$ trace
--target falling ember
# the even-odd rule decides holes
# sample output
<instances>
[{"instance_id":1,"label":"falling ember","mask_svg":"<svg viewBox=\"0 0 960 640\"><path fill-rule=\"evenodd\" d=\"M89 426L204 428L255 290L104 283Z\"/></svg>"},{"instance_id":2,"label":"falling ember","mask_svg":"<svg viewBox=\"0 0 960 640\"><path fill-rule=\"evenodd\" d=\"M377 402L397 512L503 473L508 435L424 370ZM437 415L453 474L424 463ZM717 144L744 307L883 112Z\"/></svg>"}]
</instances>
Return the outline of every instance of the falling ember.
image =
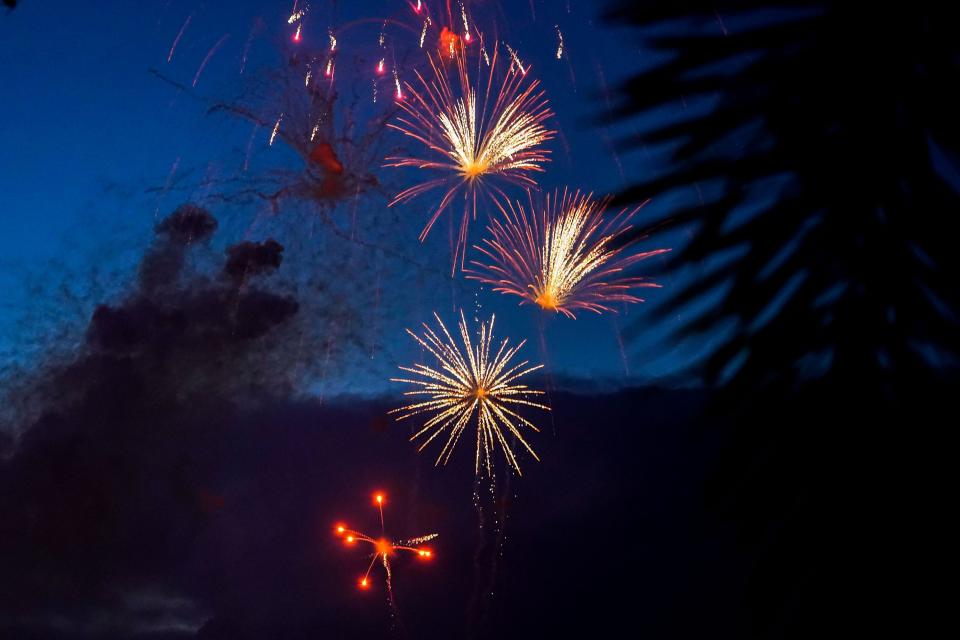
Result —
<instances>
[{"instance_id":1,"label":"falling ember","mask_svg":"<svg viewBox=\"0 0 960 640\"><path fill-rule=\"evenodd\" d=\"M429 25L431 24L431 20L428 16L424 22L421 34L419 46L423 48L424 43Z\"/></svg>"},{"instance_id":2,"label":"falling ember","mask_svg":"<svg viewBox=\"0 0 960 640\"><path fill-rule=\"evenodd\" d=\"M310 80L312 76L312 69L309 65L305 77L305 87L309 87Z\"/></svg>"},{"instance_id":3,"label":"falling ember","mask_svg":"<svg viewBox=\"0 0 960 640\"><path fill-rule=\"evenodd\" d=\"M315 138L319 128L319 123L315 124L311 132L310 141L314 141Z\"/></svg>"},{"instance_id":4,"label":"falling ember","mask_svg":"<svg viewBox=\"0 0 960 640\"><path fill-rule=\"evenodd\" d=\"M454 267L465 249L469 220L476 217L477 196L506 198L498 182L510 183L525 187L537 187L531 174L542 171L550 155L542 146L555 135L543 124L552 114L537 80L526 84L520 74L508 71L505 78L494 83L494 75L497 69L497 51L495 47L488 78L475 84L469 76L464 56L456 56L457 82L451 83L444 65L428 54L434 76L428 81L418 71L419 90L405 82L407 98L400 104L403 112L396 122L388 125L424 145L425 157L390 156L386 160L386 167L409 167L436 172L440 174L401 191L393 199L389 205L405 202L434 189L444 187L444 194L420 235L421 241L425 238L441 214L461 191L465 197ZM485 93L478 93L476 86L485 87Z\"/></svg>"},{"instance_id":5,"label":"falling ember","mask_svg":"<svg viewBox=\"0 0 960 640\"><path fill-rule=\"evenodd\" d=\"M559 25L555 25L556 30L558 38L558 47L556 53L556 59L559 60L561 59L563 54L564 44L563 35L559 28Z\"/></svg>"},{"instance_id":6,"label":"falling ember","mask_svg":"<svg viewBox=\"0 0 960 640\"><path fill-rule=\"evenodd\" d=\"M437 465L448 462L455 447L463 433L476 417L475 473L479 475L481 468L492 478L492 452L499 444L510 467L520 475L520 468L507 437L513 436L535 459L539 459L520 431L520 425L539 432L535 425L514 410L521 407L530 407L549 411L549 406L527 399L544 394L515 382L526 374L540 369L543 365L528 366L528 360L511 365L511 361L524 345L525 340L510 349L505 338L493 354L491 350L495 317L479 326L477 344L473 343L461 310L459 326L462 349L435 312L434 316L441 330L440 335L424 323L423 338L407 329L407 333L438 360L439 369L420 364L400 368L416 377L408 379L394 377L391 381L415 385L415 390L405 392L404 396L427 396L424 400L390 411L402 420L422 414L432 415L412 437L411 441L427 435L418 450L422 450L443 433L447 439L436 461Z\"/></svg>"},{"instance_id":7,"label":"falling ember","mask_svg":"<svg viewBox=\"0 0 960 640\"><path fill-rule=\"evenodd\" d=\"M326 66L325 73L326 77L331 77L333 72L333 60L329 59Z\"/></svg>"},{"instance_id":8,"label":"falling ember","mask_svg":"<svg viewBox=\"0 0 960 640\"><path fill-rule=\"evenodd\" d=\"M396 89L396 100L402 100L403 96L397 70L394 67L393 71L393 75Z\"/></svg>"},{"instance_id":9,"label":"falling ember","mask_svg":"<svg viewBox=\"0 0 960 640\"><path fill-rule=\"evenodd\" d=\"M192 12L187 18L184 23L173 42L168 55L168 63L171 62L175 50L185 31L189 25L193 17Z\"/></svg>"},{"instance_id":10,"label":"falling ember","mask_svg":"<svg viewBox=\"0 0 960 640\"><path fill-rule=\"evenodd\" d=\"M415 12L418 13L421 11L422 7L422 0L417 0L417 3L415 8Z\"/></svg>"},{"instance_id":11,"label":"falling ember","mask_svg":"<svg viewBox=\"0 0 960 640\"><path fill-rule=\"evenodd\" d=\"M209 51L196 72L192 85L195 88L202 73L209 61L217 50L220 48L229 37L229 34L224 34L218 41Z\"/></svg>"},{"instance_id":12,"label":"falling ember","mask_svg":"<svg viewBox=\"0 0 960 640\"><path fill-rule=\"evenodd\" d=\"M401 552L415 553L420 560L430 560L432 556L432 550L422 545L436 538L439 534L434 533L407 539L393 541L386 536L383 508L386 497L380 493L374 495L374 503L378 510L381 523L381 533L379 537L375 538L349 528L343 524L336 525L334 531L336 536L343 538L346 544L351 545L357 542L368 544L373 548L370 562L365 573L358 581L358 585L362 590L370 587L370 572L379 559L384 568L386 585L391 603L393 603L391 557Z\"/></svg>"},{"instance_id":13,"label":"falling ember","mask_svg":"<svg viewBox=\"0 0 960 640\"><path fill-rule=\"evenodd\" d=\"M328 29L328 34L330 45L330 49L329 49L331 53L335 51L337 44L337 40L332 29Z\"/></svg>"},{"instance_id":14,"label":"falling ember","mask_svg":"<svg viewBox=\"0 0 960 640\"><path fill-rule=\"evenodd\" d=\"M272 132L270 137L268 146L272 146L277 135L280 127L281 122L283 118L284 113L281 113L273 128Z\"/></svg>"},{"instance_id":15,"label":"falling ember","mask_svg":"<svg viewBox=\"0 0 960 640\"><path fill-rule=\"evenodd\" d=\"M384 71L385 59L381 58L377 66L377 73L381 75Z\"/></svg>"},{"instance_id":16,"label":"falling ember","mask_svg":"<svg viewBox=\"0 0 960 640\"><path fill-rule=\"evenodd\" d=\"M440 48L446 50L450 58L453 59L460 48L460 38L453 31L446 27L442 27L439 40Z\"/></svg>"},{"instance_id":17,"label":"falling ember","mask_svg":"<svg viewBox=\"0 0 960 640\"><path fill-rule=\"evenodd\" d=\"M505 43L505 46L510 54L514 63L515 63L522 75L525 75L527 72L522 63L516 52L510 46L510 45Z\"/></svg>"},{"instance_id":18,"label":"falling ember","mask_svg":"<svg viewBox=\"0 0 960 640\"><path fill-rule=\"evenodd\" d=\"M630 253L632 242L621 244L622 237L632 230L631 219L641 208L625 209L613 217L605 216L609 199L595 200L592 195L565 191L547 196L538 212L531 201L529 215L522 205L507 202L505 207L498 203L503 218L493 220L488 227L489 235L477 248L489 262L474 261L467 277L491 285L495 291L518 296L525 302L533 302L545 310L558 312L575 319L575 311L614 312L613 303L635 303L644 301L632 294L633 290L660 286L642 277L629 277L622 274L640 260L664 253L670 249Z\"/></svg>"},{"instance_id":19,"label":"falling ember","mask_svg":"<svg viewBox=\"0 0 960 640\"><path fill-rule=\"evenodd\" d=\"M471 38L469 25L465 8L465 7L462 1L460 3L461 15L464 27L464 41L469 42Z\"/></svg>"},{"instance_id":20,"label":"falling ember","mask_svg":"<svg viewBox=\"0 0 960 640\"><path fill-rule=\"evenodd\" d=\"M298 10L291 14L288 20L288 24L293 24L301 20L307 12L309 10L309 6L307 6L302 9Z\"/></svg>"},{"instance_id":21,"label":"falling ember","mask_svg":"<svg viewBox=\"0 0 960 640\"><path fill-rule=\"evenodd\" d=\"M295 33L293 37L293 41L296 42L300 42L301 40L301 35L302 23L298 23L298 25Z\"/></svg>"}]
</instances>

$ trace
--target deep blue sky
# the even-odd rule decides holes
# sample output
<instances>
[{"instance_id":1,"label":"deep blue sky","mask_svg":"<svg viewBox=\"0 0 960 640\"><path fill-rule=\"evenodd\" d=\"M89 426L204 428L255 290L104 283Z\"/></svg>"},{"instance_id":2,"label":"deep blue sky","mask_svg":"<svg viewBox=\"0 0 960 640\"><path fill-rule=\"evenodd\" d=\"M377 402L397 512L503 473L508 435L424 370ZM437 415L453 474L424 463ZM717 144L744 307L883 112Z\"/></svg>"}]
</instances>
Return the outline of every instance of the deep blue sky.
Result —
<instances>
[{"instance_id":1,"label":"deep blue sky","mask_svg":"<svg viewBox=\"0 0 960 640\"><path fill-rule=\"evenodd\" d=\"M4 177L0 198L0 251L3 277L0 281L0 354L17 360L31 357L54 335L67 343L86 325L94 305L119 294L130 280L156 220L185 200L201 200L209 193L196 186L202 176L230 177L249 142L256 170L295 166L277 147L267 147L268 130L251 133L249 124L204 116L205 100L233 95L246 80L279 61L278 52L293 31L286 23L293 2L160 0L140 2L26 2L0 20L0 174ZM604 110L608 90L631 71L650 61L625 32L611 29L596 19L601 3L569 0L552 2L474 2L468 4L472 21L510 43L544 82L561 136L550 145L555 157L541 183L546 188L567 185L601 193L615 192L629 176L656 170L656 154L650 149L619 155L612 151L612 138L631 130L609 131L590 121ZM403 293L411 280L402 265L388 262L375 265L377 300L388 307L358 319L374 346L361 366L356 353L343 353L344 365L321 383L327 391L369 392L381 389L396 364L420 356L402 329L427 319L434 308L452 322L453 307L498 312L499 334L528 339L527 357L543 360L538 310L474 286L433 280L422 285L427 291ZM671 323L653 323L640 307L615 317L547 318L545 336L553 374L614 382L671 380L696 349L667 344L662 338ZM304 41L324 43L328 26L338 29L364 18L376 19L342 31L339 46L355 56L376 56L376 32L381 21L388 18L420 27L402 0L342 2L337 13L329 2L315 1L304 24ZM416 240L431 200L423 199L400 209L401 224L387 232L412 255L444 267L443 231L420 248ZM222 222L218 248L244 238L260 240L276 228L254 229L247 223L261 213L253 208L205 203ZM194 98L149 74L151 67L188 86L211 49L226 36L200 75ZM353 77L341 68L336 81L363 90L371 79ZM417 38L401 28L388 27L386 35L400 46ZM620 329L633 323L640 335L620 349ZM301 270L312 265L288 247L287 258ZM146 190L164 186L173 176L178 187L158 195ZM643 248L677 244L681 238L663 238ZM564 56L557 61L558 27L564 38ZM170 48L189 18L169 63ZM242 59L249 40L249 55L241 76ZM333 264L314 265L332 275ZM364 207L383 207L383 201L370 201ZM667 198L649 206L670 207ZM250 38L258 19L263 27ZM663 277L667 288L677 281Z\"/></svg>"}]
</instances>

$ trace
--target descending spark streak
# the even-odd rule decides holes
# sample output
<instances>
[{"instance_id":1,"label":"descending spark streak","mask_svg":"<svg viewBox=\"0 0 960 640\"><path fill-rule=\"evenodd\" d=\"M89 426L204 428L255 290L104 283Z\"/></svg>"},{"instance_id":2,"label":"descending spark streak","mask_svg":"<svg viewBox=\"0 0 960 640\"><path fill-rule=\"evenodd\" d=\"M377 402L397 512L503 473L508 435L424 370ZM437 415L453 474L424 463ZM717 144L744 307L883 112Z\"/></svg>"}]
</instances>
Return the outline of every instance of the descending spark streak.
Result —
<instances>
[{"instance_id":1,"label":"descending spark streak","mask_svg":"<svg viewBox=\"0 0 960 640\"><path fill-rule=\"evenodd\" d=\"M309 87L310 80L312 76L312 68L308 65L307 73L306 73L304 81L305 87Z\"/></svg>"},{"instance_id":2,"label":"descending spark streak","mask_svg":"<svg viewBox=\"0 0 960 640\"><path fill-rule=\"evenodd\" d=\"M295 42L299 42L301 41L301 37L302 23L298 23L298 25L295 33L293 37L293 41Z\"/></svg>"},{"instance_id":3,"label":"descending spark streak","mask_svg":"<svg viewBox=\"0 0 960 640\"><path fill-rule=\"evenodd\" d=\"M280 127L280 125L284 115L285 114L281 113L273 128L272 132L270 137L268 146L272 146L277 135Z\"/></svg>"},{"instance_id":4,"label":"descending spark streak","mask_svg":"<svg viewBox=\"0 0 960 640\"><path fill-rule=\"evenodd\" d=\"M558 47L556 53L556 59L559 60L562 58L564 45L563 35L559 28L559 25L555 25L556 30L558 37Z\"/></svg>"},{"instance_id":5,"label":"descending spark streak","mask_svg":"<svg viewBox=\"0 0 960 640\"><path fill-rule=\"evenodd\" d=\"M461 14L462 19L464 27L464 41L469 42L471 38L469 25L467 17L466 10L464 4L461 0L460 4Z\"/></svg>"},{"instance_id":6,"label":"descending spark streak","mask_svg":"<svg viewBox=\"0 0 960 640\"><path fill-rule=\"evenodd\" d=\"M463 256L471 213L475 219L478 195L507 198L497 182L501 181L527 187L537 187L531 174L542 171L550 153L542 145L556 135L543 124L553 115L538 81L524 83L524 77L509 68L505 78L494 87L494 76L497 69L497 48L493 49L493 59L487 80L479 82L479 92L470 78L463 55L456 55L457 92L449 79L441 61L428 54L434 76L429 81L416 71L420 89L405 82L408 99L401 103L402 113L390 127L403 133L426 147L428 157L391 156L386 158L385 166L437 171L440 175L403 190L392 199L390 206L410 200L436 188L445 187L445 193L419 236L423 241L439 217L460 191L464 195L464 208L454 258L454 269Z\"/></svg>"},{"instance_id":7,"label":"descending spark streak","mask_svg":"<svg viewBox=\"0 0 960 640\"><path fill-rule=\"evenodd\" d=\"M424 43L429 25L431 24L431 20L429 16L425 20L423 26L421 34L419 46L423 48Z\"/></svg>"},{"instance_id":8,"label":"descending spark streak","mask_svg":"<svg viewBox=\"0 0 960 640\"><path fill-rule=\"evenodd\" d=\"M510 45L505 43L505 46L510 54L514 63L520 71L523 76L527 72L520 59L514 49L510 47Z\"/></svg>"},{"instance_id":9,"label":"descending spark streak","mask_svg":"<svg viewBox=\"0 0 960 640\"><path fill-rule=\"evenodd\" d=\"M253 39L257 30L257 26L255 22L245 43L241 57L240 74L243 74L245 69Z\"/></svg>"},{"instance_id":10,"label":"descending spark streak","mask_svg":"<svg viewBox=\"0 0 960 640\"><path fill-rule=\"evenodd\" d=\"M403 100L403 95L401 90L401 86L399 81L398 72L396 68L393 69L393 74L396 90L396 100Z\"/></svg>"},{"instance_id":11,"label":"descending spark streak","mask_svg":"<svg viewBox=\"0 0 960 640\"><path fill-rule=\"evenodd\" d=\"M309 6L305 6L304 8L293 12L288 19L288 24L293 24L298 21L302 20L302 19L309 10Z\"/></svg>"},{"instance_id":12,"label":"descending spark streak","mask_svg":"<svg viewBox=\"0 0 960 640\"><path fill-rule=\"evenodd\" d=\"M372 537L341 524L336 525L335 534L343 538L345 543L351 545L359 542L369 544L373 547L374 552L371 556L371 560L364 575L358 582L358 586L362 589L369 589L369 574L379 558L384 568L386 583L391 602L393 601L392 590L392 573L390 558L400 552L414 553L422 560L431 560L433 551L421 545L438 537L436 533L395 541L386 537L383 510L383 505L385 498L382 493L376 493L373 500L379 511L381 526L381 535L377 538Z\"/></svg>"},{"instance_id":13,"label":"descending spark streak","mask_svg":"<svg viewBox=\"0 0 960 640\"><path fill-rule=\"evenodd\" d=\"M194 14L192 12L187 18L177 35L173 42L168 55L168 63L171 62L175 50L185 31L189 25L191 21Z\"/></svg>"},{"instance_id":14,"label":"descending spark streak","mask_svg":"<svg viewBox=\"0 0 960 640\"><path fill-rule=\"evenodd\" d=\"M210 50L199 67L192 84L195 88L205 67L214 54L224 43L229 38L229 34L225 34Z\"/></svg>"},{"instance_id":15,"label":"descending spark streak","mask_svg":"<svg viewBox=\"0 0 960 640\"><path fill-rule=\"evenodd\" d=\"M528 366L528 360L511 365L511 361L524 345L525 341L508 349L508 339L504 339L497 350L491 355L491 346L495 317L480 323L476 346L471 339L464 316L461 310L459 326L462 349L435 312L434 316L442 330L440 335L424 323L423 338L409 330L408 334L439 361L439 369L420 364L399 368L415 378L395 378L391 381L415 385L415 390L405 392L405 396L425 396L428 398L391 411L401 420L424 414L433 414L412 437L411 441L429 434L419 448L421 451L440 435L446 433L446 441L436 461L436 465L447 463L461 436L476 416L475 474L479 475L482 466L488 477L492 477L491 451L499 444L510 467L520 475L519 464L507 438L512 435L535 459L540 460L519 429L522 425L538 432L538 428L513 409L523 407L531 407L549 411L549 406L527 399L545 394L515 382L523 376L539 369L544 365Z\"/></svg>"},{"instance_id":16,"label":"descending spark streak","mask_svg":"<svg viewBox=\"0 0 960 640\"><path fill-rule=\"evenodd\" d=\"M337 40L332 29L328 29L328 35L330 43L330 49L329 49L331 53L335 51L337 44Z\"/></svg>"},{"instance_id":17,"label":"descending spark streak","mask_svg":"<svg viewBox=\"0 0 960 640\"><path fill-rule=\"evenodd\" d=\"M331 77L333 72L333 59L328 59L326 67L325 74L327 77Z\"/></svg>"},{"instance_id":18,"label":"descending spark streak","mask_svg":"<svg viewBox=\"0 0 960 640\"><path fill-rule=\"evenodd\" d=\"M500 208L502 219L494 219L488 227L489 235L477 248L490 262L471 261L473 267L466 277L492 285L495 291L522 297L522 303L531 302L574 319L576 310L589 310L597 313L614 311L612 302L633 303L644 301L630 292L635 289L661 286L641 277L627 277L623 272L639 261L669 251L664 249L633 253L627 252L633 242L618 246L620 239L632 229L631 220L640 208L626 209L604 222L609 199L596 200L589 194L564 190L562 196L556 191L538 211L531 201L529 216L522 205L509 202Z\"/></svg>"}]
</instances>

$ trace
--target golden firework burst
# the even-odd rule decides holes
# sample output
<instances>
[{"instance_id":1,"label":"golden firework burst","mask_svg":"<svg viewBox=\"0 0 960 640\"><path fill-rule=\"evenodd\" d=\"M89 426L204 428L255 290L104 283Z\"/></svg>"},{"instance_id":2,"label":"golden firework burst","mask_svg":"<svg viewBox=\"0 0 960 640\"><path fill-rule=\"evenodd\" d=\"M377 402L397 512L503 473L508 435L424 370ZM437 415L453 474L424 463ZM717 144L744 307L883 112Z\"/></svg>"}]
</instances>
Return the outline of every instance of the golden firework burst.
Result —
<instances>
[{"instance_id":1,"label":"golden firework burst","mask_svg":"<svg viewBox=\"0 0 960 640\"><path fill-rule=\"evenodd\" d=\"M467 277L492 285L495 291L518 296L543 308L574 318L576 310L587 310L595 312L614 311L611 302L635 303L644 301L632 293L635 289L661 286L643 277L624 275L627 269L639 261L669 251L665 249L631 253L629 249L637 240L621 242L625 234L632 229L631 220L640 208L625 209L613 217L604 215L610 198L598 199L578 191L572 193L566 190L546 195L544 205L536 207L531 200L529 215L521 203L506 202L506 206L498 204L502 216L488 225L489 237L476 247L489 261L471 260L472 267Z\"/></svg>"},{"instance_id":2,"label":"golden firework burst","mask_svg":"<svg viewBox=\"0 0 960 640\"><path fill-rule=\"evenodd\" d=\"M433 76L429 81L418 72L419 87L406 83L408 97L398 102L403 113L390 126L422 144L427 157L393 156L386 158L386 167L411 167L435 172L439 175L404 189L393 198L390 205L404 202L437 188L445 188L444 194L419 237L423 241L441 214L460 192L464 196L464 206L454 264L465 248L470 217L476 217L477 198L484 194L506 198L499 183L513 183L528 187L537 186L531 173L542 172L550 153L542 145L556 134L544 125L552 113L537 80L526 82L528 70L511 61L503 81L494 81L498 65L498 47L494 46L486 81L479 80L481 73L478 58L477 85L470 76L464 51L454 49L451 62L428 54ZM446 64L456 69L457 82L451 83Z\"/></svg>"},{"instance_id":3,"label":"golden firework burst","mask_svg":"<svg viewBox=\"0 0 960 640\"><path fill-rule=\"evenodd\" d=\"M438 368L420 364L399 368L417 377L411 378L395 378L391 381L414 385L416 389L404 393L408 396L427 396L425 400L390 411L402 420L426 413L432 415L412 437L411 441L425 436L421 451L435 439L445 433L446 441L435 463L447 463L460 437L476 417L475 472L479 474L481 467L492 477L492 450L499 444L510 467L520 474L520 466L507 437L514 437L535 459L540 460L521 432L521 426L540 431L535 425L514 410L525 406L549 411L547 406L529 399L545 393L515 382L526 374L540 369L543 365L528 366L528 361L510 364L526 341L509 348L506 337L495 352L491 353L495 317L480 323L476 345L471 339L465 319L461 311L459 325L463 349L451 335L438 315L434 316L440 328L439 334L425 323L423 337L409 330L409 334L438 360Z\"/></svg>"}]
</instances>

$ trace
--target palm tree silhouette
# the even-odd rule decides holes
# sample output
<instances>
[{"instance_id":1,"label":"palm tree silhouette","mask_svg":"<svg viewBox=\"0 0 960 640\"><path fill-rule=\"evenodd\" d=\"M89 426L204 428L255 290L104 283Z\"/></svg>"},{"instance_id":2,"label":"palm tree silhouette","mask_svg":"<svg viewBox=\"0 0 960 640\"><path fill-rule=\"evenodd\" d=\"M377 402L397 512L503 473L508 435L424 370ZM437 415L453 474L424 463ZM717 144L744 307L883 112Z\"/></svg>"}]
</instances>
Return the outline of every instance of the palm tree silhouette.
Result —
<instances>
[{"instance_id":1,"label":"palm tree silhouette","mask_svg":"<svg viewBox=\"0 0 960 640\"><path fill-rule=\"evenodd\" d=\"M862 603L889 581L865 585L879 569L869 556L882 539L867 532L881 513L903 513L905 484L890 478L891 465L903 465L915 455L937 456L933 446L913 447L949 420L944 412L960 359L960 294L955 222L960 211L958 156L960 149L960 41L954 4L918 1L889 7L846 2L763 2L623 1L609 10L608 19L637 26L647 47L667 61L636 73L623 87L613 120L669 111L626 145L663 144L670 156L662 173L634 182L619 198L630 203L678 190L696 190L703 198L651 222L654 231L696 225L691 242L671 256L667 269L702 264L702 273L673 290L658 312L662 318L686 308L689 315L675 337L713 335L715 344L699 371L716 392L715 415L731 423L733 436L710 489L715 503L728 507L758 559L750 577L748 625L756 636L804 636L841 611L852 622L850 591L865 586Z\"/></svg>"}]
</instances>

